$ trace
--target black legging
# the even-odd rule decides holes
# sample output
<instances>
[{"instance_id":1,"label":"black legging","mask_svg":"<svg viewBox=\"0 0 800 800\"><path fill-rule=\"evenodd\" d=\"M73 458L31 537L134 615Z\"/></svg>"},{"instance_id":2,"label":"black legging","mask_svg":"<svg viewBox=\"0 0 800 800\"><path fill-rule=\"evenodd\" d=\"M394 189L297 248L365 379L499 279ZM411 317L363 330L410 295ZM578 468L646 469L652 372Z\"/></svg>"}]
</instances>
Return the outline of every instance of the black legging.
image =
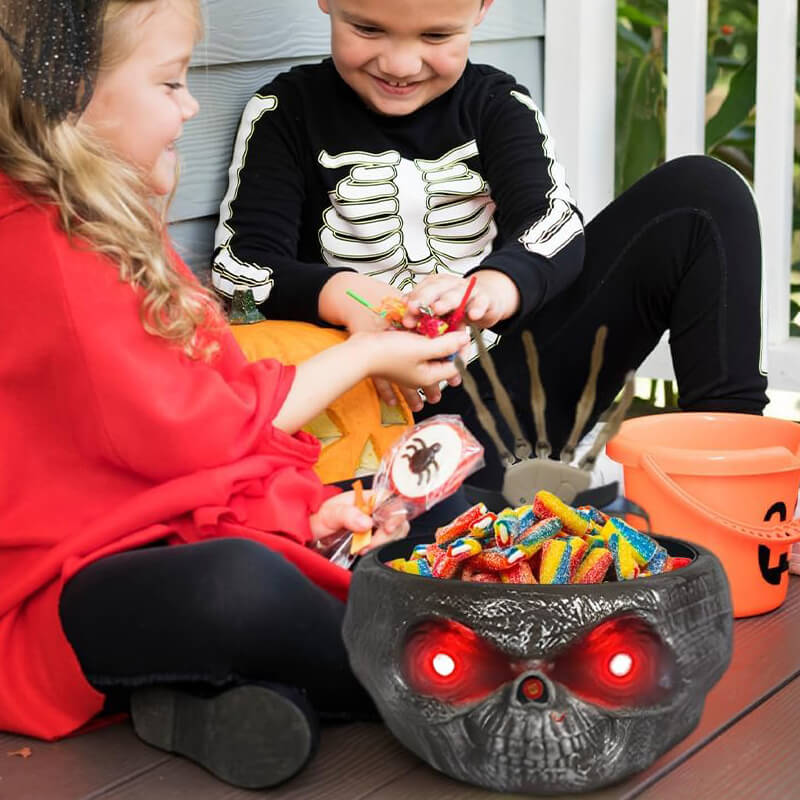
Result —
<instances>
[{"instance_id":1,"label":"black legging","mask_svg":"<svg viewBox=\"0 0 800 800\"><path fill-rule=\"evenodd\" d=\"M752 195L744 180L727 166L706 156L690 156L669 161L632 186L587 225L584 268L573 285L521 324L532 331L540 357L540 370L547 397L547 432L556 458L572 427L576 405L588 374L591 349L597 328L605 323L609 328L594 410L585 430L589 430L622 387L626 373L638 367L667 330L679 389L679 405L683 410L761 413L766 402L766 376L760 372L761 320L761 251L758 219ZM519 333L503 337L491 354L531 442L535 442L528 371ZM439 405L427 405L421 415L458 413L485 446L487 467L469 480L492 488L501 485L503 471L496 449L484 431L464 390L447 388ZM499 414L483 370L476 361L469 367L510 448L513 440Z\"/></svg>"},{"instance_id":2,"label":"black legging","mask_svg":"<svg viewBox=\"0 0 800 800\"><path fill-rule=\"evenodd\" d=\"M110 697L113 708L124 705L131 688L167 683L193 686L200 691L251 682L278 683L303 689L317 711L370 718L374 707L350 669L341 634L345 606L305 577L297 568L280 555L249 539L229 538L171 547L158 545L106 557L79 571L65 586L59 603L62 626L89 683ZM416 520L410 538L432 542L434 530L470 505L461 490Z\"/></svg>"},{"instance_id":3,"label":"black legging","mask_svg":"<svg viewBox=\"0 0 800 800\"><path fill-rule=\"evenodd\" d=\"M165 683L197 684L220 687L255 681L301 687L320 710L347 711L367 707L368 701L351 672L340 633L345 605L312 583L297 568L280 555L249 539L228 538L181 546L154 546L107 557L81 570L64 587L60 603L61 624L88 681L98 690L116 695L122 689Z\"/></svg>"}]
</instances>

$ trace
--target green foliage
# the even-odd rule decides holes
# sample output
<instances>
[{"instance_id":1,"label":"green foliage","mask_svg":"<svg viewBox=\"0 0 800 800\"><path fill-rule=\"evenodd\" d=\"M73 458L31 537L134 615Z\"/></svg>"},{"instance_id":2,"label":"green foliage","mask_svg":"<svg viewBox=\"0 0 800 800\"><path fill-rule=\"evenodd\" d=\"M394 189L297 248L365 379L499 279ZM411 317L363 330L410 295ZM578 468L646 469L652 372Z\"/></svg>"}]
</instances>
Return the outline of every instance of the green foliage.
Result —
<instances>
[{"instance_id":1,"label":"green foliage","mask_svg":"<svg viewBox=\"0 0 800 800\"><path fill-rule=\"evenodd\" d=\"M666 66L669 43L668 18L668 0L617 0L617 89L615 191L619 194L665 159L666 104L667 82ZM736 168L752 183L754 170L758 0L708 0L709 21L707 51L707 106L714 111L706 123L706 152ZM795 149L795 202L793 226L796 240L800 244L800 152ZM800 312L800 261L794 264L790 320ZM664 386L664 406L669 407L677 401L670 383ZM796 106L800 121L800 66L797 71ZM791 322L791 336L800 336L800 325ZM652 381L650 403L655 404L657 382Z\"/></svg>"},{"instance_id":2,"label":"green foliage","mask_svg":"<svg viewBox=\"0 0 800 800\"><path fill-rule=\"evenodd\" d=\"M617 5L618 20L616 192L620 193L640 177L664 161L667 77L665 68L668 43L667 0L620 0ZM706 151L731 164L752 180L754 151L754 113L756 78L757 0L709 0L707 87L712 99L724 92L726 97L706 126Z\"/></svg>"}]
</instances>

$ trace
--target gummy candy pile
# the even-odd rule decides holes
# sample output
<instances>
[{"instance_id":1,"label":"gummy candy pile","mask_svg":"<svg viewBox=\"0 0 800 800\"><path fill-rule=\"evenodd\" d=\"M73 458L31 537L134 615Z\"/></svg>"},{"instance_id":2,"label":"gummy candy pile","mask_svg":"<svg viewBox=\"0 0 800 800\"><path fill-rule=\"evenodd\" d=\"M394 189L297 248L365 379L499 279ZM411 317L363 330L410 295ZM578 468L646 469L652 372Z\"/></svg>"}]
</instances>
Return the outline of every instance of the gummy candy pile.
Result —
<instances>
[{"instance_id":1,"label":"gummy candy pile","mask_svg":"<svg viewBox=\"0 0 800 800\"><path fill-rule=\"evenodd\" d=\"M416 545L409 559L400 558L389 561L386 565L400 571L421 576L489 583L530 584L584 584L635 579L672 571L690 563L691 558L671 556L656 540L630 526L622 519L611 517L590 506L570 507L550 492L541 491L536 494L533 504L504 509L497 515L480 502L435 532L435 543Z\"/></svg>"}]
</instances>

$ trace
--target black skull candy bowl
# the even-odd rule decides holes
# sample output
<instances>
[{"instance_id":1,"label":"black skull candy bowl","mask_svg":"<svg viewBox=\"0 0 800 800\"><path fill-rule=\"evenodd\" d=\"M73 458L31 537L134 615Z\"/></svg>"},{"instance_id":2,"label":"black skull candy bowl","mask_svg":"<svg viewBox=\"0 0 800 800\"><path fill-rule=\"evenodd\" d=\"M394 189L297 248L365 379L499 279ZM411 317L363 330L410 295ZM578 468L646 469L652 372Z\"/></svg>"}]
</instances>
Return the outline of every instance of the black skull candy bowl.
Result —
<instances>
[{"instance_id":1,"label":"black skull candy bowl","mask_svg":"<svg viewBox=\"0 0 800 800\"><path fill-rule=\"evenodd\" d=\"M693 730L700 718L706 695L728 667L732 650L732 613L729 587L721 564L709 550L675 539L654 536L671 555L692 557L691 563L676 571L632 580L583 585L521 585L444 580L399 572L385 565L391 558L408 557L412 545L400 540L366 556L354 572L344 624L344 638L354 672L374 700L387 726L401 743L433 767L453 778L497 791L553 794L594 790L642 770Z\"/></svg>"}]
</instances>

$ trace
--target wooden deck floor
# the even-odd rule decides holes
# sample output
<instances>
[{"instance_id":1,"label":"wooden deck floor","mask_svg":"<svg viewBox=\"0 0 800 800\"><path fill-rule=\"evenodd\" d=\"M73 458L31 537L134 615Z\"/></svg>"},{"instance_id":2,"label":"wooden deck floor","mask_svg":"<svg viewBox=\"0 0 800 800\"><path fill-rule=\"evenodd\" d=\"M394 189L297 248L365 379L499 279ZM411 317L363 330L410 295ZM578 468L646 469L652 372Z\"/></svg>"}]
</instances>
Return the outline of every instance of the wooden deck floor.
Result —
<instances>
[{"instance_id":1,"label":"wooden deck floor","mask_svg":"<svg viewBox=\"0 0 800 800\"><path fill-rule=\"evenodd\" d=\"M518 797L487 792L442 776L402 748L381 724L354 724L325 728L318 757L302 774L281 788L262 792L243 791L223 784L197 766L144 745L134 735L127 721L89 734L56 743L45 743L0 733L0 799L7 800L245 800L260 797L288 800L483 800ZM765 616L736 621L733 664L709 696L699 728L646 771L617 786L582 797L592 800L619 798L726 800L792 800L800 797L800 778L794 779L800 725L800 577L792 577L787 602L778 610ZM30 758L7 754L29 746Z\"/></svg>"}]
</instances>

